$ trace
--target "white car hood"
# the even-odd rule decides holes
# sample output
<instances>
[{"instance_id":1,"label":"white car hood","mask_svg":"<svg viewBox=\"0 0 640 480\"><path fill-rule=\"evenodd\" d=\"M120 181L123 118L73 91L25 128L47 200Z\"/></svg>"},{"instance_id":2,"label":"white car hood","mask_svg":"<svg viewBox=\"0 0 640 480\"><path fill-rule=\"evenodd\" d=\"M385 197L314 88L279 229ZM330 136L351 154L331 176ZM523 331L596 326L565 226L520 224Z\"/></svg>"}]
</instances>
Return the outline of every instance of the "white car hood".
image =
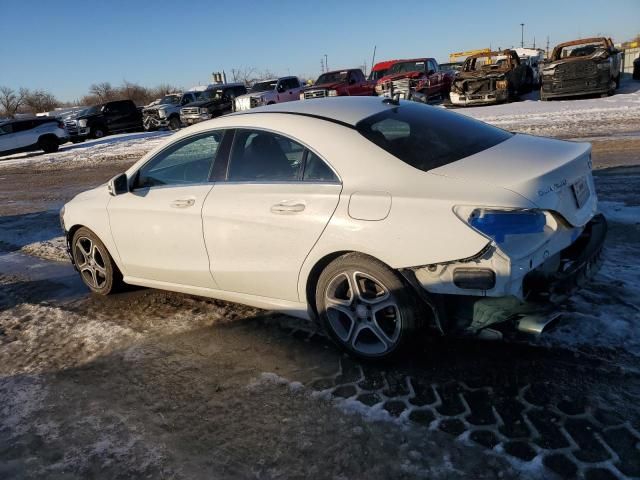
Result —
<instances>
[{"instance_id":1,"label":"white car hood","mask_svg":"<svg viewBox=\"0 0 640 480\"><path fill-rule=\"evenodd\" d=\"M597 198L591 170L591 146L587 143L578 143L526 135L516 134L508 140L479 153L433 170L428 173L454 178L459 178L487 183L507 189L524 197L542 209L556 211L574 226L582 226L590 220L597 210ZM590 192L589 199L579 209L571 185L583 178L587 181Z\"/></svg>"}]
</instances>

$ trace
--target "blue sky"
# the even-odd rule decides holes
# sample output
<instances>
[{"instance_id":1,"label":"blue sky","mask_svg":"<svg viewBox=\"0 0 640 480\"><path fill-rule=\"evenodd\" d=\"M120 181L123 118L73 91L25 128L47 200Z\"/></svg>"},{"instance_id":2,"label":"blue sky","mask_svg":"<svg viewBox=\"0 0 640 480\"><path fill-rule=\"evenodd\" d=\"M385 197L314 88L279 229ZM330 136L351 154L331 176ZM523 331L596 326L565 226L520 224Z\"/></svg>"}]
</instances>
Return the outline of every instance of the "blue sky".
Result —
<instances>
[{"instance_id":1,"label":"blue sky","mask_svg":"<svg viewBox=\"0 0 640 480\"><path fill-rule=\"evenodd\" d=\"M552 45L565 40L601 34L613 37L615 42L627 40L640 32L640 0L528 0L437 1L404 0L400 2L377 1L317 0L313 2L281 0L151 1L0 0L0 85L47 89L63 100L72 100L86 93L90 84L103 81L119 84L124 79L147 86L165 83L186 87L210 81L210 72L244 66L268 69L277 74L296 74L314 77L320 72L320 58L326 53L330 69L370 64L374 45L378 45L376 60L418 56L433 56L444 62L450 52L479 48L520 46L520 23L525 23L525 43L544 46L548 34Z\"/></svg>"}]
</instances>

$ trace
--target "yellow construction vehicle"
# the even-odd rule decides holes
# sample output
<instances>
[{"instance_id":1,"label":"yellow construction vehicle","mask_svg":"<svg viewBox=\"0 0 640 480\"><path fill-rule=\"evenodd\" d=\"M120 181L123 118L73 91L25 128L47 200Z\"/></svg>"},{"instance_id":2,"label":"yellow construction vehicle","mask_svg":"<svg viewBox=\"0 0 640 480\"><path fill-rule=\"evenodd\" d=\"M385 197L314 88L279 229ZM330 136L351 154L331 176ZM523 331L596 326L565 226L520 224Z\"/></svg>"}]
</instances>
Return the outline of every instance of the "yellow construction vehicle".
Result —
<instances>
[{"instance_id":1,"label":"yellow construction vehicle","mask_svg":"<svg viewBox=\"0 0 640 480\"><path fill-rule=\"evenodd\" d=\"M486 53L490 53L492 49L488 48L484 48L486 49L480 49L462 52L451 53L449 56L449 61L452 63L457 62L459 58L464 57L463 59L469 56L477 54Z\"/></svg>"}]
</instances>

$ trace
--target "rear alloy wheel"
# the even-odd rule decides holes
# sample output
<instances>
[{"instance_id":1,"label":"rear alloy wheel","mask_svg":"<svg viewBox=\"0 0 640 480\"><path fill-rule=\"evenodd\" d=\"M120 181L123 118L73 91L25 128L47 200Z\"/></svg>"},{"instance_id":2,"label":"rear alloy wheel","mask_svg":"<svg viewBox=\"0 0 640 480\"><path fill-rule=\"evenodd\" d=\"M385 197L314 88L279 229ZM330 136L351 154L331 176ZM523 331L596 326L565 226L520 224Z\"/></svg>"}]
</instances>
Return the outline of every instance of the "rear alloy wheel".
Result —
<instances>
[{"instance_id":1,"label":"rear alloy wheel","mask_svg":"<svg viewBox=\"0 0 640 480\"><path fill-rule=\"evenodd\" d=\"M332 339L351 354L364 359L378 359L387 358L404 350L417 324L417 304L397 274L380 262L372 258L361 254L354 253L340 257L327 266L320 276L316 291L316 304L322 323Z\"/></svg>"},{"instance_id":2,"label":"rear alloy wheel","mask_svg":"<svg viewBox=\"0 0 640 480\"><path fill-rule=\"evenodd\" d=\"M95 234L85 227L81 227L74 235L72 241L72 253L75 265L78 270L83 281L93 292L103 295L111 293L119 288L122 282L122 277L118 269L103 243L99 240Z\"/></svg>"}]
</instances>

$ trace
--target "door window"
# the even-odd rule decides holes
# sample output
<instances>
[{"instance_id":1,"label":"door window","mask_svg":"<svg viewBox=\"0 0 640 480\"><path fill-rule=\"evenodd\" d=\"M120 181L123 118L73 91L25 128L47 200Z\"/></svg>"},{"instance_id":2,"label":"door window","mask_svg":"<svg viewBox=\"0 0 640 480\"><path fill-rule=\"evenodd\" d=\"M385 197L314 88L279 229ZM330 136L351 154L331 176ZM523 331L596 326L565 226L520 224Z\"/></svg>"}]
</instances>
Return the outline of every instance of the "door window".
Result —
<instances>
[{"instance_id":1,"label":"door window","mask_svg":"<svg viewBox=\"0 0 640 480\"><path fill-rule=\"evenodd\" d=\"M286 137L269 132L250 130L237 130L233 146L228 173L228 181L295 181L299 179L305 151L304 147L296 142Z\"/></svg>"},{"instance_id":2,"label":"door window","mask_svg":"<svg viewBox=\"0 0 640 480\"><path fill-rule=\"evenodd\" d=\"M224 130L211 132L186 139L164 150L141 168L138 173L134 188L142 188L166 185L181 185L208 182L210 172L224 133Z\"/></svg>"}]
</instances>

